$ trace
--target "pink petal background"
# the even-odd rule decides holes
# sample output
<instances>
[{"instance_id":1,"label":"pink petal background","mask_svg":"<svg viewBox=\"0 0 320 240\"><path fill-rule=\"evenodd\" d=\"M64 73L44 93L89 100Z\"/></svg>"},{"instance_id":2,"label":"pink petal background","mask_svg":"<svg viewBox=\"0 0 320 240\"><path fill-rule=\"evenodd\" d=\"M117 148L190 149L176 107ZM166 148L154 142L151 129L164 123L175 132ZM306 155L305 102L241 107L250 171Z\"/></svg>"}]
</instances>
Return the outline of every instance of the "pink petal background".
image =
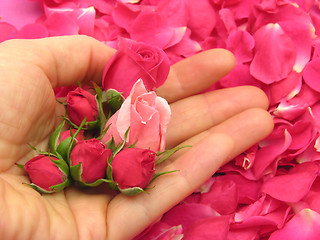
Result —
<instances>
[{"instance_id":1,"label":"pink petal background","mask_svg":"<svg viewBox=\"0 0 320 240\"><path fill-rule=\"evenodd\" d=\"M270 113L274 116L275 128L270 136L248 149L224 166L198 190L165 214L160 220L134 239L244 239L318 239L320 226L320 181L319 172L320 150L320 40L318 36L320 32L320 6L317 0L272 0L268 1L254 0L120 0L0 0L0 42L13 38L39 38L43 37L76 34L84 34L89 35L110 46L116 48L119 38L124 37L144 42L161 48L168 54L171 64L204 50L220 47L232 51L236 57L237 63L233 71L218 83L212 86L208 90L235 86L250 85L260 87L270 99ZM63 95L61 89L56 90Z\"/></svg>"}]
</instances>

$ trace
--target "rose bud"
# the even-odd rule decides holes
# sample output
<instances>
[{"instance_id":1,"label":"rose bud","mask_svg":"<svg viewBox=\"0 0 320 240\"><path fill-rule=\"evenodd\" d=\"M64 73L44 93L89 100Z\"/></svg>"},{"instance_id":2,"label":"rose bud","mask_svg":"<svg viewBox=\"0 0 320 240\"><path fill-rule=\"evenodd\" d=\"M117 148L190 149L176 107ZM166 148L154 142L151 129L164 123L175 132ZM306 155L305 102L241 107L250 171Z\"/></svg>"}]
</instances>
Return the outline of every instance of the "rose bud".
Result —
<instances>
[{"instance_id":1,"label":"rose bud","mask_svg":"<svg viewBox=\"0 0 320 240\"><path fill-rule=\"evenodd\" d=\"M132 89L129 96L125 100L118 111L113 115L111 117L105 125L108 126L108 130L102 139L102 142L106 143L113 139L117 145L126 140L127 146L133 144L135 147L140 148L150 149L156 152L165 150L165 135L168 123L169 123L171 115L170 107L166 100L156 95L156 92L148 92L145 87L143 82L140 78L135 84ZM125 138L126 133L129 128L128 136Z\"/></svg>"},{"instance_id":2,"label":"rose bud","mask_svg":"<svg viewBox=\"0 0 320 240\"><path fill-rule=\"evenodd\" d=\"M119 42L119 49L108 62L104 70L103 79L103 88L106 90L111 88L123 93L124 97L128 96L132 87L136 81L140 78L143 80L148 90L154 90L165 82L170 69L170 63L166 54L162 49L140 42L136 42L129 39L121 38Z\"/></svg>"},{"instance_id":3,"label":"rose bud","mask_svg":"<svg viewBox=\"0 0 320 240\"><path fill-rule=\"evenodd\" d=\"M138 188L144 189L148 185L153 178L155 173L155 163L156 153L153 151L148 149L134 148L128 148L123 150L116 154L111 163L112 169L112 175L113 179L118 185L119 189Z\"/></svg>"},{"instance_id":4,"label":"rose bud","mask_svg":"<svg viewBox=\"0 0 320 240\"><path fill-rule=\"evenodd\" d=\"M27 172L32 183L30 185L40 192L56 192L71 184L68 178L68 168L65 162L54 157L42 155L33 158L27 162L24 166L24 168ZM63 167L59 168L58 166Z\"/></svg>"},{"instance_id":5,"label":"rose bud","mask_svg":"<svg viewBox=\"0 0 320 240\"><path fill-rule=\"evenodd\" d=\"M79 87L72 91L68 92L66 100L67 100L67 113L70 119L75 125L80 126L80 125L86 116L86 122L93 122L97 120L99 116L98 105L95 96L93 95L89 92Z\"/></svg>"},{"instance_id":6,"label":"rose bud","mask_svg":"<svg viewBox=\"0 0 320 240\"><path fill-rule=\"evenodd\" d=\"M93 138L89 140L82 140L77 143L71 152L70 159L70 168L71 176L77 181L81 183L93 183L99 179L103 179L105 177L108 164L108 159L111 157L112 153L110 149L106 149L106 146L98 140Z\"/></svg>"}]
</instances>

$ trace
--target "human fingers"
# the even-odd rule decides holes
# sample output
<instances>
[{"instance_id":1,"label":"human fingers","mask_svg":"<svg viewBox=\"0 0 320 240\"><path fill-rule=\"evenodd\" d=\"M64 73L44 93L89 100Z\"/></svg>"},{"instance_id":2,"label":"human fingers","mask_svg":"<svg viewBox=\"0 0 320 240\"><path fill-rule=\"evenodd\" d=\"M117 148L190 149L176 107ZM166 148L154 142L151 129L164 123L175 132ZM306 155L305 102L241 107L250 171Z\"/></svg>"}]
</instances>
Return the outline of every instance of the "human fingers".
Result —
<instances>
[{"instance_id":1,"label":"human fingers","mask_svg":"<svg viewBox=\"0 0 320 240\"><path fill-rule=\"evenodd\" d=\"M195 137L187 143L192 143L196 142L191 149L184 151L160 171L166 171L178 170L180 171L159 177L152 184L148 194L142 194L132 197L128 197L120 195L113 200L110 204L107 220L107 224L109 229L109 237L116 240L125 239L130 239L159 218L165 212L178 203L200 186L206 180L222 165L236 156L250 146L264 138L271 132L273 124L272 118L266 111L259 109L254 109L243 112L218 126ZM235 126L231 126L235 121L239 121Z\"/></svg>"},{"instance_id":2,"label":"human fingers","mask_svg":"<svg viewBox=\"0 0 320 240\"><path fill-rule=\"evenodd\" d=\"M249 86L240 86L242 87L228 88L214 91L199 95L197 95L182 99L171 104L172 117L168 127L166 136L168 148L172 148L183 141L224 121L241 112L251 108L257 108L268 109L268 100L263 91L255 87Z\"/></svg>"},{"instance_id":3,"label":"human fingers","mask_svg":"<svg viewBox=\"0 0 320 240\"><path fill-rule=\"evenodd\" d=\"M46 77L50 82L53 87L70 85L84 80L101 82L102 73L106 63L115 52L115 50L90 37L82 35L64 36L30 40L22 39L17 39L6 41L0 44L0 49L1 63L23 71L24 75L32 76L36 79Z\"/></svg>"},{"instance_id":4,"label":"human fingers","mask_svg":"<svg viewBox=\"0 0 320 240\"><path fill-rule=\"evenodd\" d=\"M168 78L164 84L157 89L157 94L162 97L163 97L169 102L173 102L178 100L201 92L216 82L231 71L235 64L235 59L232 53L224 49L210 49L212 50L205 51L193 56L180 61L173 65L171 68Z\"/></svg>"}]
</instances>

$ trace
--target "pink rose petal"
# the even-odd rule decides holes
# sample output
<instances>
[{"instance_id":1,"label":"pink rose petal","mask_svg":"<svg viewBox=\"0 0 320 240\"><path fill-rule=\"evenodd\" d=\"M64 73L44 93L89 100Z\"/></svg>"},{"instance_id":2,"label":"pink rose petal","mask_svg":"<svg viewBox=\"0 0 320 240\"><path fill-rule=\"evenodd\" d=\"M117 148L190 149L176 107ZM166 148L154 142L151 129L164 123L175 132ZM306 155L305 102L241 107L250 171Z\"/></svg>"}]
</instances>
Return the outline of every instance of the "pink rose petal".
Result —
<instances>
[{"instance_id":1,"label":"pink rose petal","mask_svg":"<svg viewBox=\"0 0 320 240\"><path fill-rule=\"evenodd\" d=\"M310 209L303 209L298 213L281 229L271 234L269 240L280 240L284 239L297 240L318 240L320 235L320 214Z\"/></svg>"},{"instance_id":2,"label":"pink rose petal","mask_svg":"<svg viewBox=\"0 0 320 240\"><path fill-rule=\"evenodd\" d=\"M183 239L186 240L199 240L208 239L223 240L227 239L228 232L229 228L229 217L227 216L220 216L218 217L212 217L206 218L197 222L191 226L184 232L184 236Z\"/></svg>"},{"instance_id":3,"label":"pink rose petal","mask_svg":"<svg viewBox=\"0 0 320 240\"><path fill-rule=\"evenodd\" d=\"M254 38L246 31L233 31L228 38L227 43L227 49L233 52L236 58L238 63L243 63L251 61L253 56L254 40Z\"/></svg>"},{"instance_id":4,"label":"pink rose petal","mask_svg":"<svg viewBox=\"0 0 320 240\"><path fill-rule=\"evenodd\" d=\"M288 173L283 175L277 176L266 181L262 186L261 191L266 193L273 197L282 201L291 202L297 202L303 198L308 192L310 188L317 176L319 171L319 167L317 163L312 162L310 163L303 163L298 165L291 169Z\"/></svg>"},{"instance_id":5,"label":"pink rose petal","mask_svg":"<svg viewBox=\"0 0 320 240\"><path fill-rule=\"evenodd\" d=\"M254 34L254 38L256 42L255 53L254 57L250 66L250 73L256 78L264 83L268 84L279 81L287 77L292 70L296 59L296 49L294 44L290 37L283 31L279 24L276 23L274 24L271 23L262 27Z\"/></svg>"},{"instance_id":6,"label":"pink rose petal","mask_svg":"<svg viewBox=\"0 0 320 240\"><path fill-rule=\"evenodd\" d=\"M230 214L236 210L238 203L238 191L236 183L233 180L225 178L216 178L216 179L212 185L210 191L201 195L201 198L200 203L210 206L211 208L215 210L222 215Z\"/></svg>"},{"instance_id":7,"label":"pink rose petal","mask_svg":"<svg viewBox=\"0 0 320 240\"><path fill-rule=\"evenodd\" d=\"M184 204L178 205L170 210L169 212L162 217L161 222L163 222L170 225L171 226L175 226L181 224L184 230L195 224L197 221L208 218L218 216L220 215L213 209L209 206L204 204L198 203L190 203L188 204Z\"/></svg>"},{"instance_id":8,"label":"pink rose petal","mask_svg":"<svg viewBox=\"0 0 320 240\"><path fill-rule=\"evenodd\" d=\"M316 58L318 59L314 59L308 63L306 65L303 71L303 78L307 85L317 92L320 92L320 84L319 80L320 76L320 72L319 68L320 64L320 58Z\"/></svg>"}]
</instances>

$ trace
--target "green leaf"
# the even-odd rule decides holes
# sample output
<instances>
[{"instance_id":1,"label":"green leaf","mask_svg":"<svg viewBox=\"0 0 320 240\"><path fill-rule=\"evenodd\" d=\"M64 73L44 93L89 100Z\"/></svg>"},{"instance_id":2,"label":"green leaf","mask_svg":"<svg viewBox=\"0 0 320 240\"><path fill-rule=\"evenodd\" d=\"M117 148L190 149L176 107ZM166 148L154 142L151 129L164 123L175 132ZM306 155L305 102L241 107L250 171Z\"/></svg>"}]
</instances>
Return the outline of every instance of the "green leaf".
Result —
<instances>
[{"instance_id":1,"label":"green leaf","mask_svg":"<svg viewBox=\"0 0 320 240\"><path fill-rule=\"evenodd\" d=\"M161 157L157 159L156 164L159 164L166 160L176 152L181 149L188 147L192 147L190 145L186 145L184 146L177 146L173 148L157 154L157 155Z\"/></svg>"},{"instance_id":2,"label":"green leaf","mask_svg":"<svg viewBox=\"0 0 320 240\"><path fill-rule=\"evenodd\" d=\"M50 135L49 140L49 146L50 152L55 153L56 153L57 145L59 139L61 135L62 130L65 124L65 120L63 120L61 124L56 128L54 132Z\"/></svg>"}]
</instances>

